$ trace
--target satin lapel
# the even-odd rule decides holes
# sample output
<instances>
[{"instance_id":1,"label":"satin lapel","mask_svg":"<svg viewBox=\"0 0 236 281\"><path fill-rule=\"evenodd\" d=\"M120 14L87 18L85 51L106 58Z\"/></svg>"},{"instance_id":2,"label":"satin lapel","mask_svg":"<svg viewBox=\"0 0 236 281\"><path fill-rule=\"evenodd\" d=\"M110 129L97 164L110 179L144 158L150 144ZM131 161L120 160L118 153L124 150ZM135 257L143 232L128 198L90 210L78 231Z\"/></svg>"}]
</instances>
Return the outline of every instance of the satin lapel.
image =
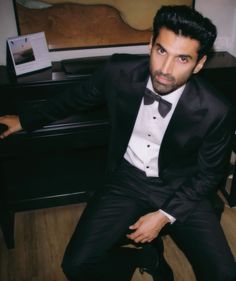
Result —
<instances>
[{"instance_id":1,"label":"satin lapel","mask_svg":"<svg viewBox=\"0 0 236 281\"><path fill-rule=\"evenodd\" d=\"M135 71L130 73L121 72L119 80L117 85L119 85L117 89L116 115L116 125L118 134L123 137L121 139L123 143L121 145L123 148L127 146L129 139L133 129L138 112L144 93L145 88L147 84L148 74L148 67L145 63L145 67Z\"/></svg>"},{"instance_id":2,"label":"satin lapel","mask_svg":"<svg viewBox=\"0 0 236 281\"><path fill-rule=\"evenodd\" d=\"M119 96L117 99L117 112L122 113L117 116L120 120L124 120L124 121L133 123L135 121L141 101L144 94L145 86L146 88L147 81L135 82L130 81L128 75L127 77L125 73L121 73L121 80L119 89Z\"/></svg>"},{"instance_id":3,"label":"satin lapel","mask_svg":"<svg viewBox=\"0 0 236 281\"><path fill-rule=\"evenodd\" d=\"M166 166L175 158L172 157L178 157L178 150L183 149L189 145L191 145L191 141L198 138L202 132L197 130L201 128L198 126L205 114L207 109L202 103L201 93L198 88L198 87L193 79L188 82L182 95L177 105L169 124L164 136L161 147L159 158L159 163L160 171Z\"/></svg>"}]
</instances>

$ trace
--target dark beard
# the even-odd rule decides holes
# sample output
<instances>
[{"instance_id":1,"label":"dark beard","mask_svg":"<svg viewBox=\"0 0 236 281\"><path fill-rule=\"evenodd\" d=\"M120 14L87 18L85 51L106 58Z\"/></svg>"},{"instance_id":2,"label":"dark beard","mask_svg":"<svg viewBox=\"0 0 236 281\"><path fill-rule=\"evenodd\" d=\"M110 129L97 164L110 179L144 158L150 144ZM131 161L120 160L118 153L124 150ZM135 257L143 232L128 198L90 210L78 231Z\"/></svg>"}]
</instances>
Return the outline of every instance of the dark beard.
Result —
<instances>
[{"instance_id":1,"label":"dark beard","mask_svg":"<svg viewBox=\"0 0 236 281\"><path fill-rule=\"evenodd\" d=\"M172 92L178 88L178 85L177 85L174 77L169 74L164 74L160 71L156 71L151 75L153 87L156 92L161 95L165 95L170 93L171 92ZM166 79L172 83L169 84L163 84L156 80L156 76L161 76L165 78Z\"/></svg>"}]
</instances>

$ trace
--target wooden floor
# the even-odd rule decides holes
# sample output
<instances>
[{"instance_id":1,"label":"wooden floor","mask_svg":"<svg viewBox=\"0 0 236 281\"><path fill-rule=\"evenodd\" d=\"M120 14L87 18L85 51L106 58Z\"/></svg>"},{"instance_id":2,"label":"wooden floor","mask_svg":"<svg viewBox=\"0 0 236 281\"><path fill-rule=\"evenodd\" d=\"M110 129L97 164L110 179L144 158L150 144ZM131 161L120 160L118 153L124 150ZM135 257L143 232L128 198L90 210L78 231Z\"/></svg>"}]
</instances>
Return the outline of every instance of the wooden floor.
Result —
<instances>
[{"instance_id":1,"label":"wooden floor","mask_svg":"<svg viewBox=\"0 0 236 281\"><path fill-rule=\"evenodd\" d=\"M2 234L0 230L0 281L67 281L60 268L60 264L64 251L66 245L70 237L82 211L85 205L83 204L73 205L39 210L19 213L16 214L15 233L16 247L12 250L7 250L3 240ZM186 259L167 235L164 240L165 246L165 254L167 259L174 271L175 281L195 281L191 267ZM222 224L231 248L236 258L236 209L231 209L226 207L222 217ZM147 275L141 275L136 271L131 281L152 281L151 277Z\"/></svg>"}]
</instances>

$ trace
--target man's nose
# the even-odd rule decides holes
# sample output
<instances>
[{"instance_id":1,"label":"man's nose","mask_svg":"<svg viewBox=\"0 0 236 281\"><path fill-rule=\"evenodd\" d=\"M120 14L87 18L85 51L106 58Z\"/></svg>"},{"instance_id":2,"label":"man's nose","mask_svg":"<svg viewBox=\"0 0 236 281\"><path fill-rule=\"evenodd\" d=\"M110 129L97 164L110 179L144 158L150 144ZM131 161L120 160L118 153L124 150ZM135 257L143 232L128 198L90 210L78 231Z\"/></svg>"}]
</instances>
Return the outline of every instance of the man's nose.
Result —
<instances>
[{"instance_id":1,"label":"man's nose","mask_svg":"<svg viewBox=\"0 0 236 281\"><path fill-rule=\"evenodd\" d=\"M163 74L172 74L174 65L174 63L172 59L173 58L167 57L163 62L161 71L162 71Z\"/></svg>"}]
</instances>

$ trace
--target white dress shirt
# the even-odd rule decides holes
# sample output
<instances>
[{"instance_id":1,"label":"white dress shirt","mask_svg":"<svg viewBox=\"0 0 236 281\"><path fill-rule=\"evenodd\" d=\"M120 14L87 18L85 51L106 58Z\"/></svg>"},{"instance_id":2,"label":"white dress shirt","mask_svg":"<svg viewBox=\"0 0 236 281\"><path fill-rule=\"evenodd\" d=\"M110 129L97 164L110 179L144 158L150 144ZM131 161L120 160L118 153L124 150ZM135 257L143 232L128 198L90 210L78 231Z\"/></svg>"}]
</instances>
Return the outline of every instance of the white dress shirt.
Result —
<instances>
[{"instance_id":1,"label":"white dress shirt","mask_svg":"<svg viewBox=\"0 0 236 281\"><path fill-rule=\"evenodd\" d=\"M123 157L132 165L145 172L147 177L159 177L159 170L158 161L160 149L163 137L174 111L181 96L183 92L185 85L178 89L162 97L164 99L168 101L172 104L172 108L164 118L159 114L158 109L158 101L154 101L151 105L144 105L144 100L142 100L137 117L130 140L129 141L127 149ZM155 92L152 85L151 78L149 78L147 86L151 91ZM175 221L175 218L161 210L164 214L165 213L172 223Z\"/></svg>"}]
</instances>

